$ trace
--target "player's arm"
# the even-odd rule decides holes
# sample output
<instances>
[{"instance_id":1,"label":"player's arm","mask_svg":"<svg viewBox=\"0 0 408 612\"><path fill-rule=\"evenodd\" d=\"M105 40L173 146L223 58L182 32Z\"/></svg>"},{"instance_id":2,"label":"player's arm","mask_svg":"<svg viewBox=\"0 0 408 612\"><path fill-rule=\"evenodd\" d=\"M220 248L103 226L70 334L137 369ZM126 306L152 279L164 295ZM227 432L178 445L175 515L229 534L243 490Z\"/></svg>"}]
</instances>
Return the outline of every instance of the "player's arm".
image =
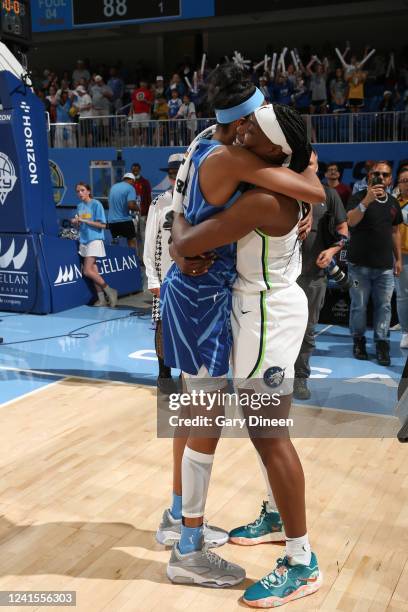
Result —
<instances>
[{"instance_id":1,"label":"player's arm","mask_svg":"<svg viewBox=\"0 0 408 612\"><path fill-rule=\"evenodd\" d=\"M265 225L265 219L273 219L279 212L280 207L277 199L273 194L255 189L245 193L228 209L214 215L209 219L195 226L190 225L181 214L175 215L172 231L172 239L178 253L185 257L190 257L213 250L218 247L236 242L250 232L258 227ZM274 224L268 221L269 226Z\"/></svg>"},{"instance_id":2,"label":"player's arm","mask_svg":"<svg viewBox=\"0 0 408 612\"><path fill-rule=\"evenodd\" d=\"M313 164L308 167L301 175L287 168L281 167L272 167L249 151L239 147L224 147L220 156L213 154L206 160L206 164L212 164L215 177L221 170L225 180L225 174L238 183L246 182L269 191L277 192L298 200L302 200L311 204L319 204L325 200L325 192L315 172ZM220 161L223 164L220 169Z\"/></svg>"}]
</instances>

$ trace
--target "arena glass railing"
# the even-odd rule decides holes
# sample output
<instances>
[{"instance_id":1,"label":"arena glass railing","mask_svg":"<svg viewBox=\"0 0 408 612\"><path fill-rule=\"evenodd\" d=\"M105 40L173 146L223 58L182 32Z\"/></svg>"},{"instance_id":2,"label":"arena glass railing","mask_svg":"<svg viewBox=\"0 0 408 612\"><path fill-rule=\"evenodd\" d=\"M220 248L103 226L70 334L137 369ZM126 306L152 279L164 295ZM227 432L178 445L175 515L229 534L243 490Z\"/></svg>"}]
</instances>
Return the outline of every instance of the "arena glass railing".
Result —
<instances>
[{"instance_id":1,"label":"arena glass railing","mask_svg":"<svg viewBox=\"0 0 408 612\"><path fill-rule=\"evenodd\" d=\"M116 148L143 146L149 147L188 146L196 134L215 122L215 118L197 118L168 120L134 121L126 115L107 115L82 118L73 123L58 123L50 124L49 145L56 148L89 147L118 147ZM393 112L346 113L311 115L303 115L310 140L315 143L350 143L396 141L408 141L408 111Z\"/></svg>"}]
</instances>

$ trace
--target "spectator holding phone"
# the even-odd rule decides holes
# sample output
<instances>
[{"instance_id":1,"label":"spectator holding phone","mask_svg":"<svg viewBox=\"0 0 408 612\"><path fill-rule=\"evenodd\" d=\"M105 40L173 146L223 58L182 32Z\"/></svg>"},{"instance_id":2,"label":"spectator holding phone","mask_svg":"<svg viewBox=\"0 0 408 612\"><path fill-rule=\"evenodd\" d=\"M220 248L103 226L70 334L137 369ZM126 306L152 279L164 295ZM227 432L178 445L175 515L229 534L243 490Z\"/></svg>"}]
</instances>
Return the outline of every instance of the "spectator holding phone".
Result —
<instances>
[{"instance_id":1,"label":"spectator holding phone","mask_svg":"<svg viewBox=\"0 0 408 612\"><path fill-rule=\"evenodd\" d=\"M399 226L403 221L399 202L386 190L392 183L392 169L388 161L379 161L374 163L368 175L368 187L354 195L349 202L347 219L350 229L350 241L348 250L349 270L349 277L353 285L350 290L351 303L350 312L350 330L354 341L353 353L356 359L368 360L365 337L367 306L371 295L374 309L373 317L374 339L378 364L386 366L390 365L389 344L389 330L391 315L391 300L394 288L394 275L398 277L402 269L401 242Z\"/></svg>"}]
</instances>

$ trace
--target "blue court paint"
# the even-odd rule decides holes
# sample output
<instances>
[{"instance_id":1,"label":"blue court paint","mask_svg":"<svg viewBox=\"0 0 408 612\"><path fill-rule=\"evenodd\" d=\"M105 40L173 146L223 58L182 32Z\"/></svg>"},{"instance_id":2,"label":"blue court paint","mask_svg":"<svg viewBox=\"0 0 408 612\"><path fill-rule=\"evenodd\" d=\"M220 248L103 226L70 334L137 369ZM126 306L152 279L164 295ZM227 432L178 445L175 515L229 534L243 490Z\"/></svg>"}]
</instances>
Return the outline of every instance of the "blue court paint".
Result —
<instances>
[{"instance_id":1,"label":"blue court paint","mask_svg":"<svg viewBox=\"0 0 408 612\"><path fill-rule=\"evenodd\" d=\"M23 372L6 370L0 369L0 406L4 405L17 399L22 398L40 391L52 384L63 379L62 377L52 377L32 372Z\"/></svg>"},{"instance_id":2,"label":"blue court paint","mask_svg":"<svg viewBox=\"0 0 408 612\"><path fill-rule=\"evenodd\" d=\"M64 377L74 376L93 379L115 381L131 385L140 384L155 385L157 374L157 364L154 348L154 337L149 310L143 317L132 316L137 310L126 307L114 309L82 306L63 312L44 316L30 315L12 316L0 313L0 334L4 339L4 345L0 345L0 403L7 402ZM391 331L391 366L387 368L379 366L375 360L375 348L372 342L372 331L367 333L367 349L371 360L363 363L352 358L352 341L346 328L318 325L317 349L311 360L312 374L310 385L313 395L312 399L303 405L313 404L324 407L383 414L392 414L396 399L396 390L408 352L399 348L401 333ZM72 330L78 330L77 337L66 337ZM53 339L34 340L47 336L61 336ZM83 329L77 329L90 324L94 324ZM7 343L29 341L19 344Z\"/></svg>"}]
</instances>

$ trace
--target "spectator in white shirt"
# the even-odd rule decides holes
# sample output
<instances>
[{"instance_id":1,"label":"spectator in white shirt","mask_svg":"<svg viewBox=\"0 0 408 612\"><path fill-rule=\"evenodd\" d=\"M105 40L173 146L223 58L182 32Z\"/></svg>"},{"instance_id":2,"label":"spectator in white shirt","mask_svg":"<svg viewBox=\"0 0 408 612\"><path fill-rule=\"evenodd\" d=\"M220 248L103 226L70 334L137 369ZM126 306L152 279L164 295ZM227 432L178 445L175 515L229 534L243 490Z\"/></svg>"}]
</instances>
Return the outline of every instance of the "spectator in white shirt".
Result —
<instances>
[{"instance_id":1,"label":"spectator in white shirt","mask_svg":"<svg viewBox=\"0 0 408 612\"><path fill-rule=\"evenodd\" d=\"M89 82L91 77L89 70L86 69L85 64L83 60L78 60L76 64L76 67L72 74L72 83L73 87L75 87L80 83L80 79L82 78L86 79L87 82Z\"/></svg>"}]
</instances>

